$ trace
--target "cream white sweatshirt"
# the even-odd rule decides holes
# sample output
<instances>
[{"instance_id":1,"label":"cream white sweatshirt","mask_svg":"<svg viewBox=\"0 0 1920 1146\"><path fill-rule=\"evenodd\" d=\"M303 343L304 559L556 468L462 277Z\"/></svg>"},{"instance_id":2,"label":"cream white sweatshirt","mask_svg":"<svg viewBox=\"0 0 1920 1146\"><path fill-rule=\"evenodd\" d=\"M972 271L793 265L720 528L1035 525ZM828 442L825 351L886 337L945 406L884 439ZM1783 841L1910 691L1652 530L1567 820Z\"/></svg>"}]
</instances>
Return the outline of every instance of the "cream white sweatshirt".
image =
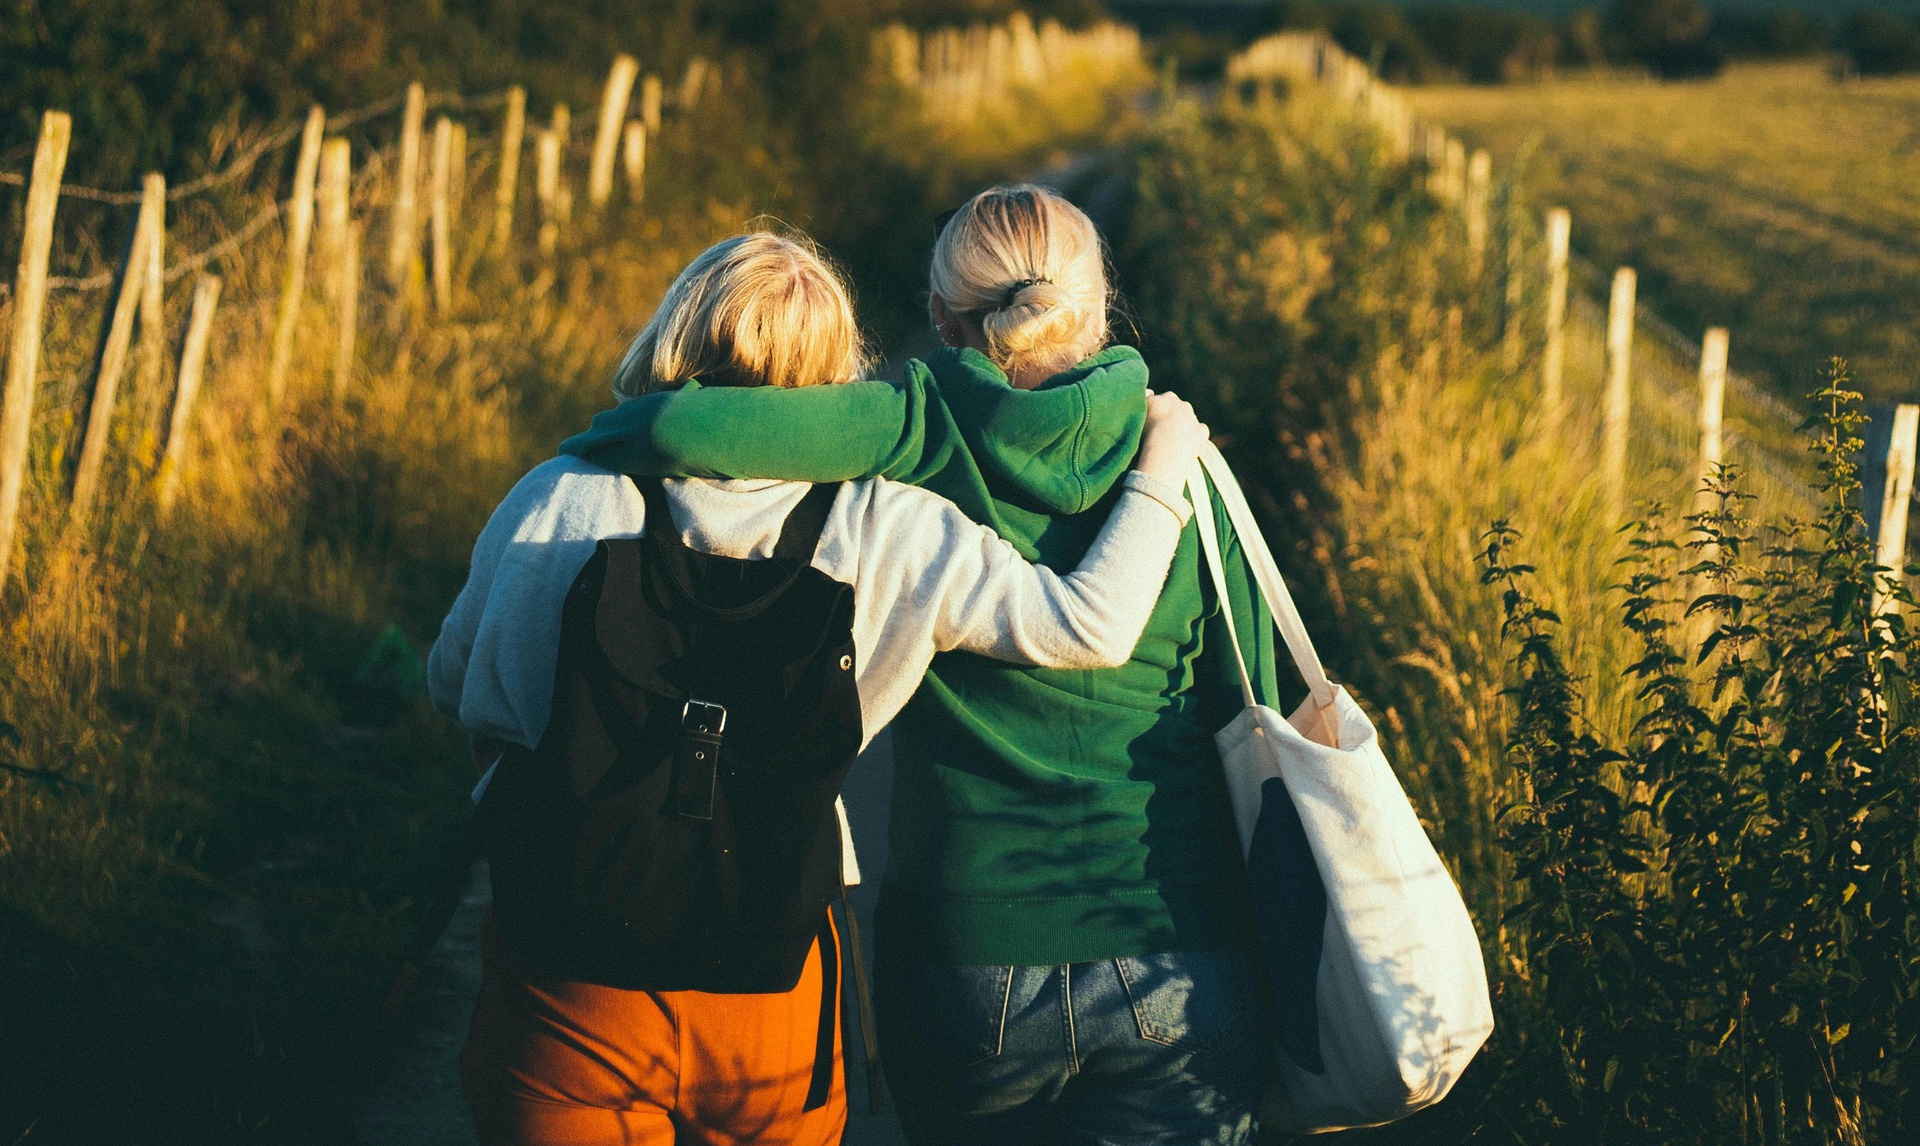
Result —
<instances>
[{"instance_id":1,"label":"cream white sweatshirt","mask_svg":"<svg viewBox=\"0 0 1920 1146\"><path fill-rule=\"evenodd\" d=\"M853 639L865 746L909 700L937 652L960 648L1011 662L1059 668L1108 668L1127 662L1157 601L1190 506L1179 489L1135 470L1125 478L1126 489L1079 568L1066 576L1027 562L1003 539L934 493L880 479L847 482L836 496L811 565L854 590ZM601 539L644 535L645 499L628 478L566 455L535 468L511 490L477 539L468 577L429 656L429 691L435 706L476 734L535 748L549 721L565 595ZM811 487L804 482L684 480L665 482L672 525L688 548L732 558L770 558L788 514ZM839 805L844 883L861 880L844 807ZM477 802L492 774L490 767L473 794Z\"/></svg>"},{"instance_id":2,"label":"cream white sweatshirt","mask_svg":"<svg viewBox=\"0 0 1920 1146\"><path fill-rule=\"evenodd\" d=\"M1007 542L934 493L880 479L846 482L835 499L811 565L854 589L856 678L863 716L863 746L905 706L937 652L960 648L1010 662L1060 668L1112 667L1128 660L1155 605L1190 507L1179 489L1137 471L1078 569L1066 576L1025 561ZM644 498L628 478L575 458L561 456L534 469L506 496L477 540L467 583L455 601L429 658L429 687L435 706L475 733L534 748L549 723L564 596L602 538L641 536L647 527ZM730 558L770 557L786 517L810 487L803 482L687 480L666 482L672 525L690 548Z\"/></svg>"}]
</instances>

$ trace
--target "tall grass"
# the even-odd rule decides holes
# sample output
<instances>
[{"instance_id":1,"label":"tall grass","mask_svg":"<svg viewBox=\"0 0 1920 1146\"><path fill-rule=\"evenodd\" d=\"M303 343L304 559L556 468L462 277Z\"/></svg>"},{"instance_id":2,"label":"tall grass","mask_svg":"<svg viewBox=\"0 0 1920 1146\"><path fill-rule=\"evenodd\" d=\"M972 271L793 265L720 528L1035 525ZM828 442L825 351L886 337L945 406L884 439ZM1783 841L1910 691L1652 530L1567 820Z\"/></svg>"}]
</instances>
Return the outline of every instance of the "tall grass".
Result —
<instances>
[{"instance_id":1,"label":"tall grass","mask_svg":"<svg viewBox=\"0 0 1920 1146\"><path fill-rule=\"evenodd\" d=\"M151 443L171 393L172 369L127 397L97 515L80 537L65 536L68 445L91 368L99 296L60 296L47 330L49 382L38 405L22 553L0 632L0 716L14 732L0 759L0 877L6 924L0 1133L64 1141L109 1137L273 1141L325 1136L348 1117L355 1081L379 1033L371 1004L407 933L409 910L461 815L465 749L424 707L407 663L362 675L363 661L389 624L423 650L461 575L474 532L506 485L600 404L605 363L677 266L711 238L744 225L744 212L715 202L665 218L623 214L564 255L556 275L471 258L458 314L432 319L417 299L365 289L360 361L343 407L331 405L327 322L306 329L287 404L274 422L260 412L280 253L273 237L220 261L226 284L180 503L164 518L154 505ZM621 227L665 224L672 238L597 246ZM189 218L172 230L178 249L204 246L219 235ZM383 186L364 179L357 213L378 219ZM122 1102L89 1101L101 1073L114 1077Z\"/></svg>"},{"instance_id":2,"label":"tall grass","mask_svg":"<svg viewBox=\"0 0 1920 1146\"><path fill-rule=\"evenodd\" d=\"M582 200L553 260L536 256L526 176L515 244L503 258L488 252L496 129L491 113L467 117L477 147L458 234L454 312L433 314L419 272L391 290L380 273L393 165L386 117L356 139L355 219L367 223L358 360L344 403L331 400L331 313L316 282L283 409L268 419L262 401L282 253L278 227L213 263L226 281L182 495L169 517L154 506L153 468L176 368L127 382L96 514L80 535L66 535L68 475L99 345L105 294L56 293L49 316L17 570L0 602L0 1141L335 1141L347 1133L361 1084L391 1043L375 1007L463 813L470 776L463 738L425 708L417 664L462 579L473 538L506 487L609 400L605 372L678 269L700 249L764 212L826 229L823 236L860 271L867 310L918 290L931 216L958 182L1010 175L1030 163L1035 140L996 142L990 131L931 140L880 74L843 76L841 135L789 136L746 59L725 58L705 100L672 116L650 147L647 199L593 216ZM274 167L246 188L177 205L169 226L169 262L216 242L280 191ZM57 273L89 272L114 257L117 220L64 207ZM1065 89L1060 105L1111 107L1118 94L1084 83ZM190 278L169 287L167 323L176 357ZM839 175L862 169L900 178L850 186ZM1055 117L1091 133L1098 117L1078 110Z\"/></svg>"},{"instance_id":3,"label":"tall grass","mask_svg":"<svg viewBox=\"0 0 1920 1146\"><path fill-rule=\"evenodd\" d=\"M1451 864L1480 926L1501 1022L1492 1044L1447 1103L1378 1135L1389 1142L1860 1142L1861 1128L1911 1126L1912 1089L1893 1081L1912 1035L1905 1010L1838 1055L1821 1057L1888 1004L1859 993L1862 967L1898 999L1913 981L1909 858L1895 860L1870 915L1834 882L1846 816L1900 819L1885 787L1801 798L1790 778L1744 805L1712 802L1713 773L1751 767L1729 743L1791 744L1822 719L1873 732L1835 731L1831 750L1859 768L1911 775L1919 759L1899 688L1857 668L1885 656L1894 682L1905 662L1904 627L1876 631L1849 597L1867 582L1850 479L1805 460L1760 498L1759 515L1819 515L1817 528L1747 548L1752 563L1725 575L1687 568L1741 543L1723 531L1717 549L1688 549L1679 517L1695 507L1694 441L1642 382L1625 501L1668 525L1627 532L1599 470L1602 342L1595 313L1575 307L1565 406L1546 410L1538 394L1538 326L1528 319L1520 368L1504 361L1500 275L1469 265L1461 221L1341 108L1305 91L1286 99L1171 106L1143 139L1122 269L1158 379L1182 390L1233 436L1230 451L1307 595L1325 654L1367 703L1415 804ZM1787 647L1795 631L1829 652L1779 657L1739 701L1723 675L1729 643ZM1689 899L1706 854L1747 882L1719 917L1702 924ZM1682 607L1719 577L1751 603L1745 616ZM1685 375L1655 344L1636 357L1650 383ZM1675 705L1690 713L1683 767L1676 765ZM1850 428L1841 410L1828 435L1828 463ZM1837 1001L1818 1023L1808 1019L1822 990ZM1542 309L1537 279L1522 297L1526 315ZM1914 843L1904 822L1885 854ZM1799 481L1824 473L1824 494ZM1713 809L1679 822L1680 808Z\"/></svg>"}]
</instances>

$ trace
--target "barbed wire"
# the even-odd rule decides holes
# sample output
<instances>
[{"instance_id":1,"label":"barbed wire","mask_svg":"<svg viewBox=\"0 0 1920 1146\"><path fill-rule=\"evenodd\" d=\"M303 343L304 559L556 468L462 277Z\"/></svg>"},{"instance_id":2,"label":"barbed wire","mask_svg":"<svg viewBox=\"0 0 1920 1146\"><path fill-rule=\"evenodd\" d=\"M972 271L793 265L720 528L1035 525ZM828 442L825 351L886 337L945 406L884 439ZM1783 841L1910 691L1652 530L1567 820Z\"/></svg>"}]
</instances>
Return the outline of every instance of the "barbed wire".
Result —
<instances>
[{"instance_id":1,"label":"barbed wire","mask_svg":"<svg viewBox=\"0 0 1920 1146\"><path fill-rule=\"evenodd\" d=\"M251 169L262 157L299 137L305 126L298 123L265 137L223 170L180 185L168 193L168 200L184 198L234 181ZM276 201L255 214L240 229L214 245L181 260L163 274L168 284L224 255L260 233L286 206ZM433 93L425 100L427 110L454 108L470 110L501 106L508 100L508 88L467 98L456 93ZM405 92L327 118L326 129L335 132L401 108ZM46 289L82 293L108 288L119 278L120 270L110 269L88 276L49 276ZM139 202L142 195L63 185L61 195L114 203ZM24 177L0 171L0 183L24 184ZM0 303L11 295L11 284L0 283Z\"/></svg>"},{"instance_id":2,"label":"barbed wire","mask_svg":"<svg viewBox=\"0 0 1920 1146\"><path fill-rule=\"evenodd\" d=\"M305 123L292 123L262 138L222 169L200 176L169 189L166 196L169 203L226 186L248 174L262 158L289 145L303 133ZM325 129L335 132L398 109L404 104L405 95L403 91L380 101L328 117ZM498 106L507 101L508 89L466 98L458 93L430 93L425 100L427 110L459 109L474 110ZM74 184L61 184L60 196L119 206L137 205L142 199L141 191L114 191ZM0 185L26 186L29 178L22 173L0 172Z\"/></svg>"},{"instance_id":3,"label":"barbed wire","mask_svg":"<svg viewBox=\"0 0 1920 1146\"><path fill-rule=\"evenodd\" d=\"M285 206L279 202L273 202L264 207L237 230L208 248L185 257L163 272L163 282L171 283L235 249L254 237L279 215ZM120 271L109 270L87 277L48 276L47 289L83 292L107 288L119 278Z\"/></svg>"},{"instance_id":4,"label":"barbed wire","mask_svg":"<svg viewBox=\"0 0 1920 1146\"><path fill-rule=\"evenodd\" d=\"M1690 365L1698 365L1702 352L1700 343L1674 326L1643 302L1636 302L1636 327L1650 332ZM1727 380L1743 402L1759 408L1790 426L1799 426L1803 416L1785 401L1743 375L1728 369ZM1582 257L1570 255L1570 263L1594 298L1607 298L1610 294L1610 278L1597 265Z\"/></svg>"},{"instance_id":5,"label":"barbed wire","mask_svg":"<svg viewBox=\"0 0 1920 1146\"><path fill-rule=\"evenodd\" d=\"M163 281L170 283L190 272L200 269L213 260L235 249L255 236L268 224L277 218L282 208L282 203L274 202L266 206L236 232L198 254L186 258L164 272Z\"/></svg>"}]
</instances>

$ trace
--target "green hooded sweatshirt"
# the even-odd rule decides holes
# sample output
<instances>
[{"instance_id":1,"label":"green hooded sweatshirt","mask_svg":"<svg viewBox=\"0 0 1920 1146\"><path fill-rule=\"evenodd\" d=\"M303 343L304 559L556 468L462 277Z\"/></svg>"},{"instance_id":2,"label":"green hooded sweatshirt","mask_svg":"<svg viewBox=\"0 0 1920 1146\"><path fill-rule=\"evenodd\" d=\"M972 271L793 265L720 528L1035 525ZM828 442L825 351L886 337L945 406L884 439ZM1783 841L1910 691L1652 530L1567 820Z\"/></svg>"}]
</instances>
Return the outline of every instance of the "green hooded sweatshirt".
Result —
<instances>
[{"instance_id":1,"label":"green hooded sweatshirt","mask_svg":"<svg viewBox=\"0 0 1920 1146\"><path fill-rule=\"evenodd\" d=\"M958 651L940 655L894 726L896 764L888 868L878 917L891 951L943 963L1041 965L1245 945L1248 936L1242 864L1212 736L1244 706L1224 624L1189 523L1151 620L1128 665L1106 670L1025 669ZM786 390L687 386L626 401L561 448L609 468L654 476L767 477L821 482L880 476L933 489L1000 533L1027 558L1064 572L1074 568L1104 522L1139 445L1145 410L1147 367L1133 349L1116 346L1025 392L975 350L942 350L910 364L904 385L870 382ZM1230 601L1262 702L1276 702L1273 623L1223 519Z\"/></svg>"}]
</instances>

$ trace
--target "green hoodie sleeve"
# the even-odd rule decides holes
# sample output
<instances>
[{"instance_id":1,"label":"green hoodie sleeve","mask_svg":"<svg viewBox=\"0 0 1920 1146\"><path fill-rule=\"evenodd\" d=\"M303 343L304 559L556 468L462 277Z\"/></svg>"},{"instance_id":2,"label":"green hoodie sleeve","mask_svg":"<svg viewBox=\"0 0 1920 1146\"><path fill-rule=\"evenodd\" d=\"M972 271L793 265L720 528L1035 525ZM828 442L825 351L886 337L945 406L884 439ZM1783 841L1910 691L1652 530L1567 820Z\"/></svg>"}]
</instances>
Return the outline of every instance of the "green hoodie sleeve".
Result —
<instances>
[{"instance_id":1,"label":"green hoodie sleeve","mask_svg":"<svg viewBox=\"0 0 1920 1146\"><path fill-rule=\"evenodd\" d=\"M676 390L645 394L595 416L589 429L563 442L560 451L624 473L659 477L756 478L828 482L879 476L917 485L950 454L954 440L946 418L929 416L928 375L924 365L914 362L903 385L873 381L792 389L704 387L693 381Z\"/></svg>"},{"instance_id":2,"label":"green hoodie sleeve","mask_svg":"<svg viewBox=\"0 0 1920 1146\"><path fill-rule=\"evenodd\" d=\"M589 430L564 442L560 451L618 471L656 477L757 478L827 482L877 476L938 491L1020 547L1051 530L1043 515L1083 513L1106 496L1132 463L1144 422L1147 372L1137 350L1112 346L1032 390L1016 389L986 357L973 350L944 348L909 363L904 383L862 382L791 389L703 387L691 381L679 389L636 397L596 416ZM1033 511L1032 537L1005 515L1017 509Z\"/></svg>"}]
</instances>

